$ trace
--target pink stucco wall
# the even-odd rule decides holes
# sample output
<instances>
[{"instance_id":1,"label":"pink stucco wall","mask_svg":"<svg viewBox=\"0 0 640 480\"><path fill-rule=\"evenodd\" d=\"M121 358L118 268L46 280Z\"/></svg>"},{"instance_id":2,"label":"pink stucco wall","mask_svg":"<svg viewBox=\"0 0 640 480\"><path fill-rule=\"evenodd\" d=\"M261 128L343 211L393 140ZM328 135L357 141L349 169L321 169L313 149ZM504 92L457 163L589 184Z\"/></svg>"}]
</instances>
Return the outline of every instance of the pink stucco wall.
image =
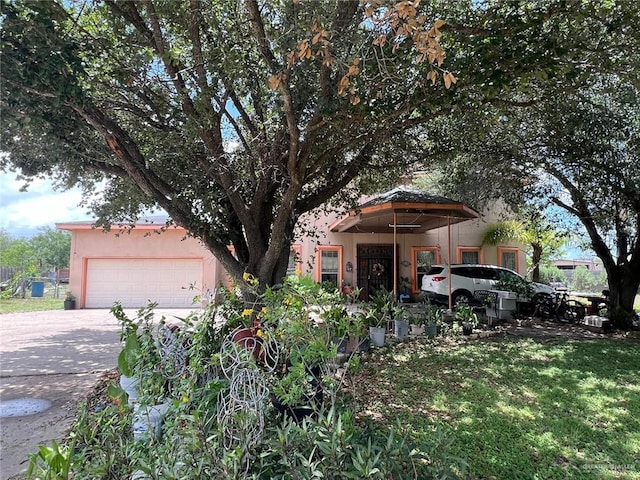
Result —
<instances>
[{"instance_id":1,"label":"pink stucco wall","mask_svg":"<svg viewBox=\"0 0 640 480\"><path fill-rule=\"evenodd\" d=\"M79 306L84 306L87 260L92 258L113 259L141 258L146 259L201 259L203 263L203 273L200 287L204 292L227 280L226 274L217 260L198 240L187 236L184 229L173 227L161 232L159 227L142 225L128 231L113 228L108 233L99 228L93 228L85 223L58 224L57 228L72 231L69 288L76 296Z\"/></svg>"},{"instance_id":2,"label":"pink stucco wall","mask_svg":"<svg viewBox=\"0 0 640 480\"><path fill-rule=\"evenodd\" d=\"M362 244L393 244L393 234L365 233L336 233L328 231L328 226L337 219L338 215L331 215L314 218L302 219L307 229L315 229L318 237L298 237L295 243L300 245L302 261L302 271L313 276L315 272L317 246L343 246L342 264L342 279L350 282L355 286L357 277L357 245ZM495 208L490 212L484 212L480 218L466 221L451 226L451 263L458 263L457 254L457 247L480 247L482 263L499 265L498 246L481 246L482 238L487 227L501 219L506 212L502 209ZM411 261L412 247L438 247L439 261L444 264L449 262L448 232L446 227L419 234L398 234L396 240L398 250L399 276L411 278L413 274ZM518 272L526 275L526 254L524 246L514 242L508 242L500 247L518 248ZM354 266L353 272L346 272L345 266L348 261ZM418 290L414 287L414 293Z\"/></svg>"},{"instance_id":3,"label":"pink stucco wall","mask_svg":"<svg viewBox=\"0 0 640 480\"><path fill-rule=\"evenodd\" d=\"M60 229L72 231L72 238L69 288L78 298L80 306L84 306L87 259L94 258L203 259L202 292L212 289L221 283L228 284L228 277L221 265L199 241L187 236L184 229L173 227L161 233L158 226L140 225L130 231L122 231L115 228L108 232L93 228L85 222L56 225ZM439 262L448 264L450 250L452 255L452 263L457 263L457 247L481 247L481 262L487 264L499 264L498 246L481 246L481 240L486 228L500 218L502 211L494 209L492 213L484 213L481 218L451 225L451 249L448 245L449 236L446 227L420 234L401 234L397 236L399 276L413 278L412 247L438 247ZM299 237L293 242L301 257L299 266L302 272L316 278L317 246L341 246L342 250L340 279L356 284L357 276L357 248L359 244L393 244L393 234L363 233L332 233L327 228L338 217L331 215L303 219L306 229L316 229L317 236ZM526 273L526 261L524 247L514 242L501 246L517 248L518 270L522 274ZM345 266L350 261L354 268L352 272L347 272ZM419 286L413 284L414 294Z\"/></svg>"}]
</instances>

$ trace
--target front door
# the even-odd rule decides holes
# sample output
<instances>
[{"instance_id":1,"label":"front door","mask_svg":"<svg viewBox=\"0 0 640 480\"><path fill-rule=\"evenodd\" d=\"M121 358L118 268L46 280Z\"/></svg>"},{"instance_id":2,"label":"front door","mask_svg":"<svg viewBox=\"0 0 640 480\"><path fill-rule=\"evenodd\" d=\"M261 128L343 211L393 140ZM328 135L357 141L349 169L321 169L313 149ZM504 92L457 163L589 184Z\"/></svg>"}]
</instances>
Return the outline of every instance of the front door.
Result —
<instances>
[{"instance_id":1,"label":"front door","mask_svg":"<svg viewBox=\"0 0 640 480\"><path fill-rule=\"evenodd\" d=\"M389 291L393 291L393 282L394 278L393 269L393 245L387 244L366 244L357 246L358 283L357 284L362 290L360 298L367 301L377 290L383 288Z\"/></svg>"}]
</instances>

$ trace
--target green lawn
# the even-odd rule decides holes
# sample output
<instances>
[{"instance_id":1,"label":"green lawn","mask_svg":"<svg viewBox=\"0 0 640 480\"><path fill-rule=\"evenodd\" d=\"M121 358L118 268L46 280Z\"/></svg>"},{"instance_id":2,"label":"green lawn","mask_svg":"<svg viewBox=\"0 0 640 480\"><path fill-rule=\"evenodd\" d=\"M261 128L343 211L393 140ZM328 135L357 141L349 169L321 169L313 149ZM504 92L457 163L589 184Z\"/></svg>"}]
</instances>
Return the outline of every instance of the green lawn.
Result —
<instances>
[{"instance_id":1,"label":"green lawn","mask_svg":"<svg viewBox=\"0 0 640 480\"><path fill-rule=\"evenodd\" d=\"M24 299L18 298L0 298L0 314L9 313L14 313L34 311L55 310L62 310L64 301L61 297L60 299L44 297L38 298L31 298L29 297Z\"/></svg>"},{"instance_id":2,"label":"green lawn","mask_svg":"<svg viewBox=\"0 0 640 480\"><path fill-rule=\"evenodd\" d=\"M463 457L468 462L470 478L497 479L611 479L615 478L640 479L640 342L621 340L568 341L501 338L461 342L429 343L425 341L409 342L374 355L366 362L357 388L362 417L395 425L398 418L416 441L424 442L431 438L436 424L444 424L452 436L451 454Z\"/></svg>"}]
</instances>

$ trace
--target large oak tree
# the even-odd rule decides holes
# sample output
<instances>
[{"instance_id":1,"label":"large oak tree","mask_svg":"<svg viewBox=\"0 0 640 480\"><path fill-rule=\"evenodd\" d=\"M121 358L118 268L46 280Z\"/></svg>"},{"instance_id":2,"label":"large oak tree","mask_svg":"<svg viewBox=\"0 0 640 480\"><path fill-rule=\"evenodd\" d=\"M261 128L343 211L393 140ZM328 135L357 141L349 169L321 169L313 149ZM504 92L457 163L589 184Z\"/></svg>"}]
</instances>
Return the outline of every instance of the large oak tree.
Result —
<instances>
[{"instance_id":1,"label":"large oak tree","mask_svg":"<svg viewBox=\"0 0 640 480\"><path fill-rule=\"evenodd\" d=\"M597 78L590 86L559 96L547 96L528 108L508 111L500 108L487 109L477 125L476 133L467 137L456 149L454 180L451 185L463 194L465 189L485 198L500 196L531 202L542 212L565 219L557 224L573 235L582 233L587 238L587 244L601 260L607 273L612 315L617 326L627 328L631 326L635 298L640 286L640 91L633 83L618 76ZM455 138L455 127L449 125L451 132L450 139Z\"/></svg>"},{"instance_id":2,"label":"large oak tree","mask_svg":"<svg viewBox=\"0 0 640 480\"><path fill-rule=\"evenodd\" d=\"M5 169L20 168L24 176L52 175L64 186L80 183L90 190L96 181L106 179L108 185L94 208L102 223L131 219L146 206L161 206L174 221L199 238L237 279L247 270L266 284L277 283L285 273L294 229L301 215L349 193L353 198L371 178L390 178L405 171L440 140L436 131L425 139L424 128L436 118L473 111L486 102L519 102L518 93L523 95L542 82L571 86L584 80L586 58L599 57L605 70L619 32L626 27L617 18L635 3L500 0L447 2L255 0L177 1L61 0L54 2L4 0L2 23L2 149L11 154L0 159ZM585 28L602 39L596 49L578 33Z\"/></svg>"}]
</instances>

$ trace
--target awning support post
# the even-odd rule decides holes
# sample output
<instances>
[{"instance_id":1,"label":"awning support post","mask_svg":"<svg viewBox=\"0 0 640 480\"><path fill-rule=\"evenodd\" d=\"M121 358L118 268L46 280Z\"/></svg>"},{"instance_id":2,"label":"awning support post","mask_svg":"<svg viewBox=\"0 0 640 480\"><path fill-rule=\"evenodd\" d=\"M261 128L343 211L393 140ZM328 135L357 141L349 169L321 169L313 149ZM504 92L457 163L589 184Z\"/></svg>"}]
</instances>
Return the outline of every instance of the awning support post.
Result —
<instances>
[{"instance_id":1,"label":"awning support post","mask_svg":"<svg viewBox=\"0 0 640 480\"><path fill-rule=\"evenodd\" d=\"M447 224L448 246L448 260L447 264L448 274L448 290L449 310L451 311L453 306L452 303L452 297L451 266L452 257L451 234L451 224L450 217L447 217Z\"/></svg>"},{"instance_id":2,"label":"awning support post","mask_svg":"<svg viewBox=\"0 0 640 480\"><path fill-rule=\"evenodd\" d=\"M397 299L398 292L397 285L398 285L397 252L397 247L396 249L397 241L397 212L394 211L393 214L394 221L393 230L393 283L394 281L393 288L393 294Z\"/></svg>"}]
</instances>

